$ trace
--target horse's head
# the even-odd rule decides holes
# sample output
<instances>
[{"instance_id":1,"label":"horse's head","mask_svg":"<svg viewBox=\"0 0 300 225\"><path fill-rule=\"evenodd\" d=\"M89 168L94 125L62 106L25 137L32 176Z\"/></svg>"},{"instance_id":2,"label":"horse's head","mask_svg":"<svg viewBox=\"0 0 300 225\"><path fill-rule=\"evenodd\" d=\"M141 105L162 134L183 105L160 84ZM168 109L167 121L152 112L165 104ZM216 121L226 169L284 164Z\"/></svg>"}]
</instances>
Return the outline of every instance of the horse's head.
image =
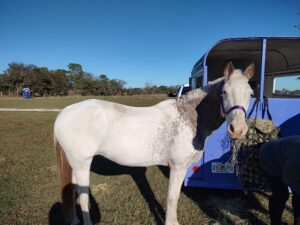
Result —
<instances>
[{"instance_id":1,"label":"horse's head","mask_svg":"<svg viewBox=\"0 0 300 225\"><path fill-rule=\"evenodd\" d=\"M239 139L243 137L247 133L248 127L246 123L246 112L248 108L250 99L253 94L253 91L250 86L248 82L254 74L255 70L255 66L254 63L250 64L243 72L241 70L235 69L231 62L227 64L224 70L224 85L221 92L221 113L226 119L228 124L227 129L228 135L233 139Z\"/></svg>"}]
</instances>

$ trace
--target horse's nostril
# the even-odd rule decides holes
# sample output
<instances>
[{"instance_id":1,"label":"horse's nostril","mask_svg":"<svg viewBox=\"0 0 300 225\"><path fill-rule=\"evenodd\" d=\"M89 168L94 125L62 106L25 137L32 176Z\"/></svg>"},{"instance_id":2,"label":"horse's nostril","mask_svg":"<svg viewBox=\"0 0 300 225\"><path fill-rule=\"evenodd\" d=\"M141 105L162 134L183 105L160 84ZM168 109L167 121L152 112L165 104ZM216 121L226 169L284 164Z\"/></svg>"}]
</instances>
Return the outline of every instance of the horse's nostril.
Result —
<instances>
[{"instance_id":1,"label":"horse's nostril","mask_svg":"<svg viewBox=\"0 0 300 225\"><path fill-rule=\"evenodd\" d=\"M234 133L234 127L231 123L229 128L232 133Z\"/></svg>"}]
</instances>

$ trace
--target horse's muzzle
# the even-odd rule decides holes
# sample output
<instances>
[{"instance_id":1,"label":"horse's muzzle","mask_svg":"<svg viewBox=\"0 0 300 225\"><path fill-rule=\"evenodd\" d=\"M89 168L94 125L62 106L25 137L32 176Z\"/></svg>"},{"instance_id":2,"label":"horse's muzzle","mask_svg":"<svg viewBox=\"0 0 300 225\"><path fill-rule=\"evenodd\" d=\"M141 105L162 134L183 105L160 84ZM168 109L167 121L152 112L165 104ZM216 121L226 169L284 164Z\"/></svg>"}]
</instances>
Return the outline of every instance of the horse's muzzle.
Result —
<instances>
[{"instance_id":1,"label":"horse's muzzle","mask_svg":"<svg viewBox=\"0 0 300 225\"><path fill-rule=\"evenodd\" d=\"M227 130L228 134L231 139L240 139L245 136L248 130L248 126L244 123L240 125L241 124L236 124L232 123L228 125Z\"/></svg>"}]
</instances>

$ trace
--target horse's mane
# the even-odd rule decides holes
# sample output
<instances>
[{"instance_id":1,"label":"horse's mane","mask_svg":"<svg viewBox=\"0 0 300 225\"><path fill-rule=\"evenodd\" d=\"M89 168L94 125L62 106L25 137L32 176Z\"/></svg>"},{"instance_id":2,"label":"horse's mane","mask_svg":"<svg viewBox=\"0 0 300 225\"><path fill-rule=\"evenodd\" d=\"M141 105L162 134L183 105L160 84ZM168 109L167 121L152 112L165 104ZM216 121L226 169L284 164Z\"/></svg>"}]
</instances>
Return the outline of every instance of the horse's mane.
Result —
<instances>
[{"instance_id":1,"label":"horse's mane","mask_svg":"<svg viewBox=\"0 0 300 225\"><path fill-rule=\"evenodd\" d=\"M209 82L206 86L203 87L204 90L209 91L212 89L215 89L216 87L216 85L218 85L222 83L222 81L223 83L225 79L222 75L222 77L218 78L213 81Z\"/></svg>"},{"instance_id":2,"label":"horse's mane","mask_svg":"<svg viewBox=\"0 0 300 225\"><path fill-rule=\"evenodd\" d=\"M189 92L177 101L177 106L181 115L188 121L190 125L193 130L195 136L193 142L195 149L203 149L204 143L206 138L209 134L223 123L224 119L220 115L219 104L219 96L222 88L224 84L224 76L211 82L207 85L201 88L198 88Z\"/></svg>"},{"instance_id":3,"label":"horse's mane","mask_svg":"<svg viewBox=\"0 0 300 225\"><path fill-rule=\"evenodd\" d=\"M198 103L209 93L213 91L219 91L220 85L221 84L224 82L224 77L220 77L215 80L210 82L205 86L204 87L195 89L187 93L186 95L182 96L182 100L184 101L191 102L196 99Z\"/></svg>"}]
</instances>

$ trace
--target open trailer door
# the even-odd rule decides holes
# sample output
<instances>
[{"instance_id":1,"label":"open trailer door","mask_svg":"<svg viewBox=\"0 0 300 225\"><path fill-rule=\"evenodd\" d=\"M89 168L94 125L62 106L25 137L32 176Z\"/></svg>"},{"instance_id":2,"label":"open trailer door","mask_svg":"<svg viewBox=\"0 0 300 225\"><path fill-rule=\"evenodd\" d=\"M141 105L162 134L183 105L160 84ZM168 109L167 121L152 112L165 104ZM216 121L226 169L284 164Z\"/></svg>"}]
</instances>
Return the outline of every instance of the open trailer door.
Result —
<instances>
[{"instance_id":1,"label":"open trailer door","mask_svg":"<svg viewBox=\"0 0 300 225\"><path fill-rule=\"evenodd\" d=\"M204 86L209 82L223 76L223 69L228 62L232 61L235 67L245 69L252 61L256 66L255 76L249 82L255 94L250 102L249 109L251 109L256 98L259 98L262 104L264 96L269 97L269 103L274 123L282 129L282 136L287 136L300 134L300 37L296 38L280 38L244 38L226 39L219 42L215 45L197 62L193 68L190 80L190 84L193 89ZM229 140L226 130L226 122L220 128L207 138L202 159L192 165L188 171L184 183L185 186L216 188L229 189L242 189L236 166L229 162L231 157L231 148ZM258 112L259 116L262 112Z\"/></svg>"}]
</instances>

